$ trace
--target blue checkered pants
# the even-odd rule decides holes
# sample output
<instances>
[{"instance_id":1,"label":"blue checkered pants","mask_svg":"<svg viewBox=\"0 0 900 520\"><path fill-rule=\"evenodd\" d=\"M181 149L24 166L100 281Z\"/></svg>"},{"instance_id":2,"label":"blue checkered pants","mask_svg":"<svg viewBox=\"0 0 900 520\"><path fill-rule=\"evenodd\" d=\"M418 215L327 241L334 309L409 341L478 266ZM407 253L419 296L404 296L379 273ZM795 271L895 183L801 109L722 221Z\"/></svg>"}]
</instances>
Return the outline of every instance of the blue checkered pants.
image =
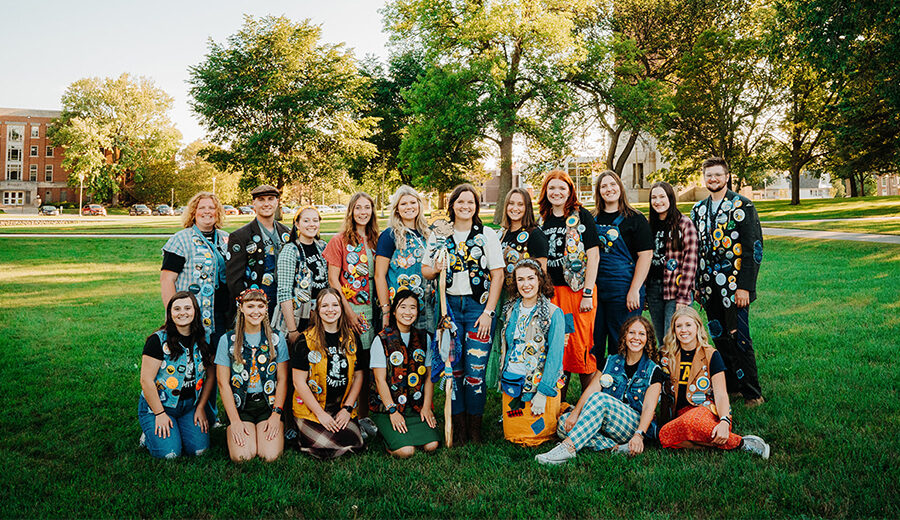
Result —
<instances>
[{"instance_id":1,"label":"blue checkered pants","mask_svg":"<svg viewBox=\"0 0 900 520\"><path fill-rule=\"evenodd\" d=\"M598 451L612 448L617 445L628 442L638 427L640 419L640 415L628 405L606 393L596 392L590 396L581 411L576 424L569 433L565 431L565 422L571 412L560 415L557 431L558 436L564 440L567 436L577 450L587 447Z\"/></svg>"}]
</instances>

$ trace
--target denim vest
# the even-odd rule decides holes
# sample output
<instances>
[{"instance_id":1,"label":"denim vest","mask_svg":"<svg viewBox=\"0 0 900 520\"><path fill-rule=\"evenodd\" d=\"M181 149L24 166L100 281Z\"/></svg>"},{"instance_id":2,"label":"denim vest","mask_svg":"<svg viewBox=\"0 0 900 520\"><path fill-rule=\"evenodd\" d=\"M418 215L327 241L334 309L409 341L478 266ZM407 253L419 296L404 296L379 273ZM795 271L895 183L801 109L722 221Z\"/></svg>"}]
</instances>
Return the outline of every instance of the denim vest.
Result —
<instances>
[{"instance_id":1,"label":"denim vest","mask_svg":"<svg viewBox=\"0 0 900 520\"><path fill-rule=\"evenodd\" d=\"M170 357L170 351L167 345L167 333L161 330L155 333L159 339L165 357L162 361L155 379L155 384L159 394L159 398L164 407L173 408L177 406L185 378L186 371L190 362L187 351L183 350L180 356L174 359ZM205 379L205 370L198 344L194 343L191 348L193 357L193 367L195 378L195 388L196 396L199 397Z\"/></svg>"},{"instance_id":2,"label":"denim vest","mask_svg":"<svg viewBox=\"0 0 900 520\"><path fill-rule=\"evenodd\" d=\"M658 365L652 361L644 354L640 360L634 376L629 380L625 371L626 360L624 356L617 354L608 357L603 372L613 377L613 384L608 388L603 388L602 391L627 404L639 414L642 413L645 394L650 385L653 371ZM654 419L645 435L654 439L658 438L658 425Z\"/></svg>"},{"instance_id":3,"label":"denim vest","mask_svg":"<svg viewBox=\"0 0 900 520\"><path fill-rule=\"evenodd\" d=\"M212 333L215 329L215 292L219 285L224 283L224 271L217 257L230 258L230 252L226 251L228 234L221 230L216 230L215 240L211 245L194 226L177 232L164 245L163 250L185 258L184 268L175 279L175 291L188 291L195 295L199 305L203 325L209 342Z\"/></svg>"},{"instance_id":4,"label":"denim vest","mask_svg":"<svg viewBox=\"0 0 900 520\"><path fill-rule=\"evenodd\" d=\"M242 356L244 363L239 363L234 359L233 350L236 335L232 332L226 333L229 357L231 361L231 387L237 409L241 410L246 403L250 376L249 369L252 363L251 358L254 354L252 349L245 340L242 351ZM270 406L274 405L277 375L277 365L276 358L269 346L264 332L261 332L261 342L256 351L256 363L264 393ZM279 339L277 333L273 333L273 342L278 345Z\"/></svg>"},{"instance_id":5,"label":"denim vest","mask_svg":"<svg viewBox=\"0 0 900 520\"><path fill-rule=\"evenodd\" d=\"M404 248L395 250L388 267L387 278L390 299L392 302L396 293L403 289L408 289L415 293L419 299L420 314L425 307L426 300L430 289L421 272L422 260L425 253L425 243L422 237L411 231L406 231Z\"/></svg>"}]
</instances>

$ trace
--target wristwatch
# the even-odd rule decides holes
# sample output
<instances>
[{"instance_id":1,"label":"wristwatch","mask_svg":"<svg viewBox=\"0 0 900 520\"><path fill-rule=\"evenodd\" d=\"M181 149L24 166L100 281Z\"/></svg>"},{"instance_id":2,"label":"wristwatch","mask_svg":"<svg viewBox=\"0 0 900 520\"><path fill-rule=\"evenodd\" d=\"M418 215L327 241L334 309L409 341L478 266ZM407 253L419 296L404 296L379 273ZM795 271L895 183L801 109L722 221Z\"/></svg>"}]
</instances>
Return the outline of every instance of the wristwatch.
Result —
<instances>
[{"instance_id":1,"label":"wristwatch","mask_svg":"<svg viewBox=\"0 0 900 520\"><path fill-rule=\"evenodd\" d=\"M272 411L277 414L280 415L284 414L283 413L283 408L281 407L273 407Z\"/></svg>"},{"instance_id":2,"label":"wristwatch","mask_svg":"<svg viewBox=\"0 0 900 520\"><path fill-rule=\"evenodd\" d=\"M489 315L489 317L493 318L496 316L496 312L492 310L491 311L485 310L484 309L483 314Z\"/></svg>"},{"instance_id":3,"label":"wristwatch","mask_svg":"<svg viewBox=\"0 0 900 520\"><path fill-rule=\"evenodd\" d=\"M351 414L353 413L354 407L351 405L345 405L341 408Z\"/></svg>"},{"instance_id":4,"label":"wristwatch","mask_svg":"<svg viewBox=\"0 0 900 520\"><path fill-rule=\"evenodd\" d=\"M642 438L646 437L645 436L645 432L639 429L635 431L635 435L639 435Z\"/></svg>"},{"instance_id":5,"label":"wristwatch","mask_svg":"<svg viewBox=\"0 0 900 520\"><path fill-rule=\"evenodd\" d=\"M393 405L388 408L388 413L391 414L397 412L397 406L395 405Z\"/></svg>"}]
</instances>

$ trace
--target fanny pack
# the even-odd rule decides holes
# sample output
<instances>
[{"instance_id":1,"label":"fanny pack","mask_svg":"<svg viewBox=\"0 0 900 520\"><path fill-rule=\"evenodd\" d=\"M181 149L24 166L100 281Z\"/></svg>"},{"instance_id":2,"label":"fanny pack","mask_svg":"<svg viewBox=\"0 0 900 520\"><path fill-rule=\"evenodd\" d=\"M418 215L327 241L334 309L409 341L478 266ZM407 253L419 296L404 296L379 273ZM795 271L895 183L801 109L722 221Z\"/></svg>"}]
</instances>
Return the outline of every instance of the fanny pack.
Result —
<instances>
[{"instance_id":1,"label":"fanny pack","mask_svg":"<svg viewBox=\"0 0 900 520\"><path fill-rule=\"evenodd\" d=\"M520 396L524 387L525 378L525 374L514 374L507 371L504 371L501 375L500 381L501 391L510 397L515 398Z\"/></svg>"}]
</instances>

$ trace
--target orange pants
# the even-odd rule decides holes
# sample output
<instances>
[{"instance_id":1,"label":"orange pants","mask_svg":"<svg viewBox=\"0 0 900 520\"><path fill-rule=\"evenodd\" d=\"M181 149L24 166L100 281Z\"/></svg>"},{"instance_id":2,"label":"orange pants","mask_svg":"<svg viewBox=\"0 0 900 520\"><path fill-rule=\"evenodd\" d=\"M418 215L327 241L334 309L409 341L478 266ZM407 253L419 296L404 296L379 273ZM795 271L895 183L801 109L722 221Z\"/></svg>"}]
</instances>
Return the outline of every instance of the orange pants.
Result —
<instances>
[{"instance_id":1,"label":"orange pants","mask_svg":"<svg viewBox=\"0 0 900 520\"><path fill-rule=\"evenodd\" d=\"M523 408L514 411L509 407L512 400L506 393L502 393L502 405L501 409L504 437L511 442L528 447L537 446L549 440L556 438L556 432L560 410L560 395L547 398L544 414L540 416L533 416L531 408L531 401L527 402Z\"/></svg>"},{"instance_id":2,"label":"orange pants","mask_svg":"<svg viewBox=\"0 0 900 520\"><path fill-rule=\"evenodd\" d=\"M678 449L681 442L688 441L707 444L711 442L713 429L717 426L719 420L709 409L700 406L683 409L677 418L664 425L659 432L659 440L662 448ZM737 448L741 443L742 437L731 432L726 443L719 445L712 445L712 447L728 450Z\"/></svg>"},{"instance_id":3,"label":"orange pants","mask_svg":"<svg viewBox=\"0 0 900 520\"><path fill-rule=\"evenodd\" d=\"M580 310L580 303L582 299L582 293L573 291L567 286L554 286L555 292L551 302L561 309L568 323L570 314L574 322L574 332L567 334L567 337L563 360L563 370L570 373L589 374L595 372L597 368L595 356L591 353L593 342L594 321L596 313L597 301L596 293L592 298L593 302L592 310L583 314Z\"/></svg>"}]
</instances>

